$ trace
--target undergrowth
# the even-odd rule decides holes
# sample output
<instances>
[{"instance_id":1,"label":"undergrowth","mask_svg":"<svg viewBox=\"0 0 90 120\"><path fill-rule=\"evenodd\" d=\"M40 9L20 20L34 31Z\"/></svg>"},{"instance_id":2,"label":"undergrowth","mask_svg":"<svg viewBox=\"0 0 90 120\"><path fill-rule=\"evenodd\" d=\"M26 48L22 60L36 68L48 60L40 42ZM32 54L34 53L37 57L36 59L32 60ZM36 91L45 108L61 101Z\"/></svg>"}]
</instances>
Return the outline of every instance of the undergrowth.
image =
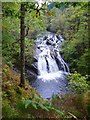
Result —
<instances>
[{"instance_id":1,"label":"undergrowth","mask_svg":"<svg viewBox=\"0 0 90 120\"><path fill-rule=\"evenodd\" d=\"M51 105L50 104L47 100L45 100L39 96L37 92L31 87L27 81L26 80L25 87L26 88L23 88L19 87L20 79L20 75L13 70L11 70L5 63L3 66L3 73L2 77L3 81L2 84L2 95L3 99L2 104L2 117L5 118L63 118L64 116L64 112L55 108Z\"/></svg>"},{"instance_id":2,"label":"undergrowth","mask_svg":"<svg viewBox=\"0 0 90 120\"><path fill-rule=\"evenodd\" d=\"M35 89L30 86L27 80L25 82L25 88L23 88L19 87L20 81L20 74L11 69L5 64L3 66L3 71L2 80L3 78L2 85L2 115L3 119L13 118L17 118L24 119L22 118L39 119L43 118L41 119L47 118L45 119L50 119L54 118L55 119L66 120L70 119L71 120L89 120L90 118L89 114L90 108L90 99L89 94L90 92L85 92L81 94L69 94L60 98L57 96L53 97L52 100L46 100L40 97L40 96L35 90Z\"/></svg>"}]
</instances>

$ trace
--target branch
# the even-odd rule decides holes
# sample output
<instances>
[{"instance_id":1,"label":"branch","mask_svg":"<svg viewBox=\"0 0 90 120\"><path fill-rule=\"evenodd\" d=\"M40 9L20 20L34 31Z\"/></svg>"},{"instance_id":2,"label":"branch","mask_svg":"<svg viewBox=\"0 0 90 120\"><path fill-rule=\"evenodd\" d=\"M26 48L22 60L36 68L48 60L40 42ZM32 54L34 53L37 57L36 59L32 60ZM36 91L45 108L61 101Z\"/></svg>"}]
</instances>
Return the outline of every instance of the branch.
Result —
<instances>
[{"instance_id":1,"label":"branch","mask_svg":"<svg viewBox=\"0 0 90 120\"><path fill-rule=\"evenodd\" d=\"M34 8L35 11L36 9L36 15L39 15L40 17L40 10L48 10L44 8L43 7L46 2L44 4L43 3L41 8L39 8L39 4L38 3L37 8Z\"/></svg>"},{"instance_id":2,"label":"branch","mask_svg":"<svg viewBox=\"0 0 90 120\"><path fill-rule=\"evenodd\" d=\"M16 39L16 41L12 43L13 48L14 46L14 44L19 43L21 39ZM24 37L26 37L28 35L29 27L26 29L26 33Z\"/></svg>"},{"instance_id":3,"label":"branch","mask_svg":"<svg viewBox=\"0 0 90 120\"><path fill-rule=\"evenodd\" d=\"M75 120L78 120L76 116L69 112L67 113L72 116Z\"/></svg>"},{"instance_id":4,"label":"branch","mask_svg":"<svg viewBox=\"0 0 90 120\"><path fill-rule=\"evenodd\" d=\"M26 37L27 36L29 31L29 27L27 27L26 32L24 37Z\"/></svg>"},{"instance_id":5,"label":"branch","mask_svg":"<svg viewBox=\"0 0 90 120\"><path fill-rule=\"evenodd\" d=\"M20 43L20 39L17 39L16 41L12 43L12 47L14 47L14 44L18 43L19 41Z\"/></svg>"}]
</instances>

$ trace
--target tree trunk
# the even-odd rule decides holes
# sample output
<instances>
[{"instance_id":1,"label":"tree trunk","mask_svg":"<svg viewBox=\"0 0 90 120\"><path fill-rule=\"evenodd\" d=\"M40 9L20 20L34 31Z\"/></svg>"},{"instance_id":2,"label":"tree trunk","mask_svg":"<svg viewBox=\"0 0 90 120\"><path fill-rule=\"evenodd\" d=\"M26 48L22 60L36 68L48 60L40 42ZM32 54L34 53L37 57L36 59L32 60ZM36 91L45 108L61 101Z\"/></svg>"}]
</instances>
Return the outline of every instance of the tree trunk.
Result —
<instances>
[{"instance_id":1,"label":"tree trunk","mask_svg":"<svg viewBox=\"0 0 90 120\"><path fill-rule=\"evenodd\" d=\"M25 39L24 41L25 35L25 25L24 21L25 17L25 7L23 3L21 3L21 10L20 8L21 12L20 27L20 36L21 34L20 38L21 42L20 44L21 50L21 54L20 52L21 56L21 62L20 60L21 64L20 62L21 66L21 75L20 82L20 86L23 87L25 86Z\"/></svg>"}]
</instances>

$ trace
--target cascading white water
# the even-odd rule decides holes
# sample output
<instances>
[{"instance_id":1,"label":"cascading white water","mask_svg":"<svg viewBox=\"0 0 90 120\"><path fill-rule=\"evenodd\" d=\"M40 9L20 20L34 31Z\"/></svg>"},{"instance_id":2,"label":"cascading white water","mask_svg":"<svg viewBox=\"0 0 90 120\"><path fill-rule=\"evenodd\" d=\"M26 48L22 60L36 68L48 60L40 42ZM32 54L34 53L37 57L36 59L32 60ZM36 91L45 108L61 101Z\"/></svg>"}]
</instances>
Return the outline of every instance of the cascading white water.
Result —
<instances>
[{"instance_id":1,"label":"cascading white water","mask_svg":"<svg viewBox=\"0 0 90 120\"><path fill-rule=\"evenodd\" d=\"M38 48L40 51L36 53L38 53L38 67L39 75L42 75L47 73L51 74L49 73L54 73L62 70L59 69L61 68L59 67L58 66L58 65L56 61L57 58L59 62L59 64L61 64L63 71L64 72L69 72L69 68L68 66L62 58L59 52L61 45L62 41L63 43L63 39L59 34L58 38L55 34L48 34L45 40L42 36L42 39L37 39L36 43L37 47L36 52ZM56 60L55 58L56 56Z\"/></svg>"},{"instance_id":2,"label":"cascading white water","mask_svg":"<svg viewBox=\"0 0 90 120\"><path fill-rule=\"evenodd\" d=\"M68 66L61 56L59 52L61 48L62 43L64 40L61 35L56 35L52 33L46 33L45 35L41 37L36 40L36 51L35 58L37 58L37 64L38 74L37 79L33 84L33 85L35 88L43 98L48 98L52 97L53 94L59 95L65 92L67 81L64 74L69 73L69 68Z\"/></svg>"}]
</instances>

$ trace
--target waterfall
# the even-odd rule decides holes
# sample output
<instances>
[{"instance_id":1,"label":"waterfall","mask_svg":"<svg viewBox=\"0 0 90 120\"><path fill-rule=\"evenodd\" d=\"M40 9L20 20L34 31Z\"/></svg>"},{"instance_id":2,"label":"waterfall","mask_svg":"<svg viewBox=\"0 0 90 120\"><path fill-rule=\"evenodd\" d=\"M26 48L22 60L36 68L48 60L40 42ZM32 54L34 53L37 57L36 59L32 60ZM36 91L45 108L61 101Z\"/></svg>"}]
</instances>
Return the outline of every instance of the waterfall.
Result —
<instances>
[{"instance_id":1,"label":"waterfall","mask_svg":"<svg viewBox=\"0 0 90 120\"><path fill-rule=\"evenodd\" d=\"M67 84L67 78L66 80L65 74L68 74L69 72L69 68L67 64L64 60L60 54L61 46L64 41L64 40L61 35L57 35L53 33L46 33L46 34L40 37L36 40L36 49L34 58L37 58L37 65L38 73L37 80L34 81L32 85L39 93L43 98L48 98L52 97L53 94L59 95L63 93L65 93Z\"/></svg>"},{"instance_id":2,"label":"waterfall","mask_svg":"<svg viewBox=\"0 0 90 120\"><path fill-rule=\"evenodd\" d=\"M61 56L59 52L61 45L64 40L63 39L59 34L59 36L55 36L57 35L50 33L52 34L48 34L48 35L43 37L39 39L37 39L36 43L37 47L36 51L39 51L37 49L41 50L40 51L36 53L38 53L38 69L39 75L46 74L44 73L49 73L56 72L61 70L61 68L62 67L64 73L65 72L69 72L69 68L68 66ZM58 66L58 62L57 64L56 60L57 58L59 62L59 63L61 66L61 67ZM55 60L55 56L56 58Z\"/></svg>"}]
</instances>

